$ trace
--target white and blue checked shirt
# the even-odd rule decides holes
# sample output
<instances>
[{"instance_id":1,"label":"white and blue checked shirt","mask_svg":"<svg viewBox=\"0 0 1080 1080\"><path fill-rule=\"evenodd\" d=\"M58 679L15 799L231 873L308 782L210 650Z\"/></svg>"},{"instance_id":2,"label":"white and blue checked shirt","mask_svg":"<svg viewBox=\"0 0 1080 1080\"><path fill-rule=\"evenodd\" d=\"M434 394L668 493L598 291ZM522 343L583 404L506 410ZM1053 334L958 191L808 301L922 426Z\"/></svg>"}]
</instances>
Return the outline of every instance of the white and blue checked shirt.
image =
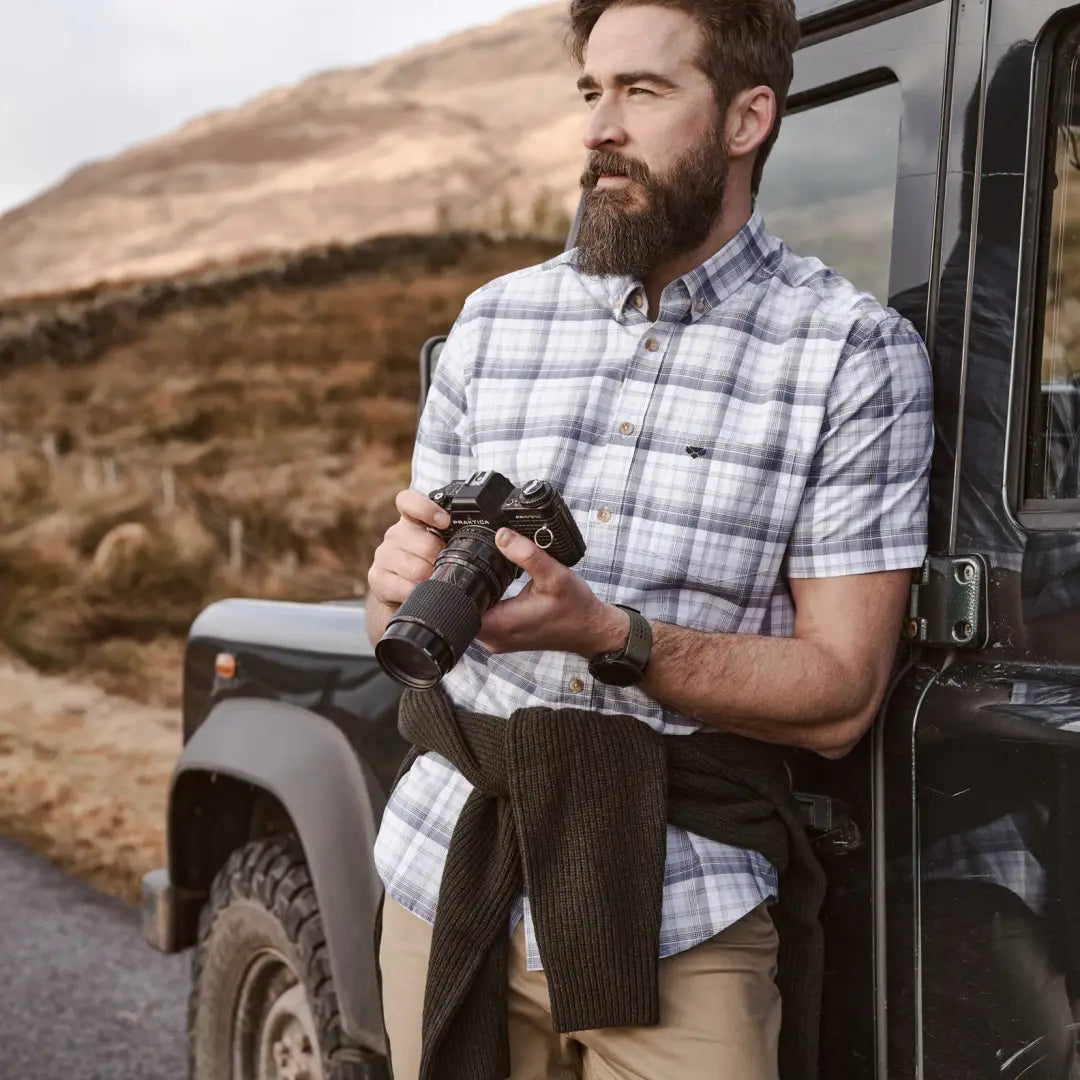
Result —
<instances>
[{"instance_id":1,"label":"white and blue checked shirt","mask_svg":"<svg viewBox=\"0 0 1080 1080\"><path fill-rule=\"evenodd\" d=\"M787 579L857 574L919 566L925 551L928 470L932 440L931 380L924 346L911 325L814 259L800 258L769 235L757 211L741 231L708 261L665 288L656 321L649 320L641 284L627 277L588 277L575 269L572 252L491 282L470 296L444 347L417 433L411 486L426 493L480 469L498 470L520 485L534 477L549 479L561 493L586 539L587 553L575 569L603 601L629 604L653 620L707 632L792 635L795 614ZM503 717L524 706L573 707L632 715L662 734L689 733L700 725L647 697L640 689L611 687L590 679L583 657L550 651L492 655L476 642L441 684L454 705ZM390 796L375 846L376 865L390 896L433 924L447 847L471 785L444 759L431 753L418 759ZM668 827L660 955L679 953L713 936L777 893L777 871L763 856ZM525 897L512 923L524 916L529 969L542 966Z\"/></svg>"}]
</instances>

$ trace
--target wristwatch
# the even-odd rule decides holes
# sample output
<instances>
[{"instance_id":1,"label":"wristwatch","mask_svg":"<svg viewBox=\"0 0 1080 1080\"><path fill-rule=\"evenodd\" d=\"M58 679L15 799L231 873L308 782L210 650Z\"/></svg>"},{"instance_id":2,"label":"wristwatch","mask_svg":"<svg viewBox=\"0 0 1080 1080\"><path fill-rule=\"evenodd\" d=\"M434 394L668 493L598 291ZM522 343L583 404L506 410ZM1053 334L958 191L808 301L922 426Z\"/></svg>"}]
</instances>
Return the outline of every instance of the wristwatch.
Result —
<instances>
[{"instance_id":1,"label":"wristwatch","mask_svg":"<svg viewBox=\"0 0 1080 1080\"><path fill-rule=\"evenodd\" d=\"M624 687L634 685L642 680L650 657L652 642L652 631L648 620L637 610L622 604L615 604L630 615L630 626L626 642L620 650L598 654L589 662L588 670L592 677L605 684Z\"/></svg>"}]
</instances>

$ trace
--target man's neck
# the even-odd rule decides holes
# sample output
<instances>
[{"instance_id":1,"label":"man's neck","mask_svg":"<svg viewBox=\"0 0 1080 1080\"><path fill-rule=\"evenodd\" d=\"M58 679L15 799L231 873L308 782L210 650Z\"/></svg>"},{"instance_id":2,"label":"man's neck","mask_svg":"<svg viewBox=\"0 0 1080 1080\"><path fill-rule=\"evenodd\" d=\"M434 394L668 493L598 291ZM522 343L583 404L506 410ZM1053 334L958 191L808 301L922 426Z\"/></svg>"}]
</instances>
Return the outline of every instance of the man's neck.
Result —
<instances>
[{"instance_id":1,"label":"man's neck","mask_svg":"<svg viewBox=\"0 0 1080 1080\"><path fill-rule=\"evenodd\" d=\"M654 321L658 315L661 296L666 286L702 264L723 247L743 228L751 216L754 204L749 199L739 201L738 205L725 206L720 217L704 241L695 248L659 265L643 277L643 283L647 297L649 318Z\"/></svg>"}]
</instances>

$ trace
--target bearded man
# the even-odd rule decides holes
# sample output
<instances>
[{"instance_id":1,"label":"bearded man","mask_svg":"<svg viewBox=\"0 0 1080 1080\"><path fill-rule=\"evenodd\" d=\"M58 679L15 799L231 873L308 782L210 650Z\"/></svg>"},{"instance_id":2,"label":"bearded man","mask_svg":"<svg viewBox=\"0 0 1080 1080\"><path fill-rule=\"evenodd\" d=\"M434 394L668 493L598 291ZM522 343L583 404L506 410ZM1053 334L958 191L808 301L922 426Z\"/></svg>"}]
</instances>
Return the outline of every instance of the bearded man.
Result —
<instances>
[{"instance_id":1,"label":"bearded man","mask_svg":"<svg viewBox=\"0 0 1080 1080\"><path fill-rule=\"evenodd\" d=\"M484 616L480 637L434 691L406 691L401 726L416 746L381 821L375 859L386 889L380 952L386 1030L396 1080L588 1077L609 1080L777 1080L815 1075L822 879L791 809L783 747L842 757L867 732L883 696L913 569L924 559L932 410L928 358L913 327L813 258L801 258L768 233L753 200L786 98L799 31L792 0L570 0L571 39L586 108L584 194L578 246L547 263L499 278L470 296L446 343L418 429L411 483L369 571L368 632L375 641L414 585L431 574L448 518L424 493L481 469L552 481L576 518L589 550L571 571L522 536L500 529L497 545L527 576Z\"/></svg>"}]
</instances>

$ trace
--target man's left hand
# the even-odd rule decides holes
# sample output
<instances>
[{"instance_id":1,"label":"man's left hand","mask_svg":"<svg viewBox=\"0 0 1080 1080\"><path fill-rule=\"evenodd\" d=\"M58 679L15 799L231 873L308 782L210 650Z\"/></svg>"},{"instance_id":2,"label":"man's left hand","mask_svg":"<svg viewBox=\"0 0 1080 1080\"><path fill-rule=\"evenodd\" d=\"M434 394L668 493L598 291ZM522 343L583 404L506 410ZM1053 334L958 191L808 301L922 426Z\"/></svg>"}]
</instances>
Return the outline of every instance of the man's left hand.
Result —
<instances>
[{"instance_id":1,"label":"man's left hand","mask_svg":"<svg viewBox=\"0 0 1080 1080\"><path fill-rule=\"evenodd\" d=\"M496 542L503 555L526 572L531 579L518 595L497 603L483 615L479 641L493 653L540 650L574 653L590 658L601 652L617 650L625 644L630 617L620 609L602 602L583 579L526 538L503 527L496 535Z\"/></svg>"}]
</instances>

